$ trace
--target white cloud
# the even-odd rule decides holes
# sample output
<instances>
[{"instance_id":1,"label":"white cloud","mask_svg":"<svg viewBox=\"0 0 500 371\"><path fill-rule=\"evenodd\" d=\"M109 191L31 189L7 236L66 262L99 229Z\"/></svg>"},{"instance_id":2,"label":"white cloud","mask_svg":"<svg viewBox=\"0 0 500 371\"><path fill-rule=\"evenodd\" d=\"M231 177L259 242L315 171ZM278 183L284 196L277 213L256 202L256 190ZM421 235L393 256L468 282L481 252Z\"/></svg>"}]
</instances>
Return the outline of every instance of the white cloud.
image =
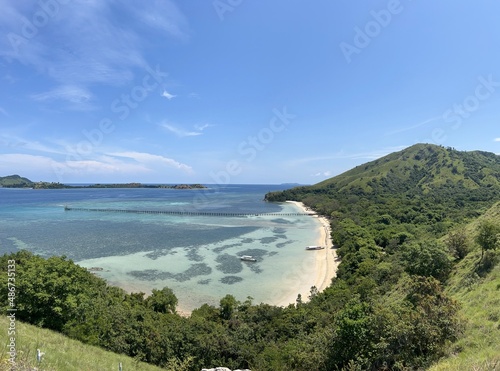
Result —
<instances>
[{"instance_id":1,"label":"white cloud","mask_svg":"<svg viewBox=\"0 0 500 371\"><path fill-rule=\"evenodd\" d=\"M34 15L41 11L39 2L11 1L2 1L2 11L0 15L0 34L7 36L0 39L0 58L4 57L8 61L17 61L29 67L34 67L40 76L49 78L61 86L84 90L94 84L101 84L118 86L127 84L133 81L137 69L144 70L147 64L143 54L144 48L154 36L170 36L176 38L185 39L188 35L186 19L172 0L137 2L119 2L112 0L73 0L69 2L54 2L57 6L44 25L34 29L33 34L27 36L24 27L27 20L32 20ZM76 91L74 95L60 95L80 102L89 97ZM51 92L37 94L41 100L48 99L58 92ZM117 22L116 14L120 14L120 21Z\"/></svg>"},{"instance_id":2,"label":"white cloud","mask_svg":"<svg viewBox=\"0 0 500 371\"><path fill-rule=\"evenodd\" d=\"M178 169L183 171L187 173L192 173L193 171L192 167L186 164L181 163L173 159L157 155L147 153L139 152L118 152L114 153L107 153L108 156L120 157L132 159L139 163L144 164L159 164L166 165L169 167Z\"/></svg>"},{"instance_id":3,"label":"white cloud","mask_svg":"<svg viewBox=\"0 0 500 371\"><path fill-rule=\"evenodd\" d=\"M214 126L214 125L209 124L205 123L206 124L197 124L195 125L195 129L199 131L204 131L206 128Z\"/></svg>"},{"instance_id":4,"label":"white cloud","mask_svg":"<svg viewBox=\"0 0 500 371\"><path fill-rule=\"evenodd\" d=\"M0 174L10 174L19 173L36 181L40 180L65 182L78 181L89 181L93 179L97 181L119 177L127 179L135 179L139 176L149 174L165 175L164 166L182 171L187 174L192 174L192 167L174 160L160 156L135 152L124 152L99 156L93 159L71 160L56 160L47 156L24 154L18 153L0 154Z\"/></svg>"},{"instance_id":5,"label":"white cloud","mask_svg":"<svg viewBox=\"0 0 500 371\"><path fill-rule=\"evenodd\" d=\"M149 27L166 33L180 39L186 39L189 33L187 20L178 8L173 1L165 0L163 1L151 1L141 2L139 6L134 4L129 8L132 14Z\"/></svg>"},{"instance_id":6,"label":"white cloud","mask_svg":"<svg viewBox=\"0 0 500 371\"><path fill-rule=\"evenodd\" d=\"M398 129L385 133L386 136L392 135L404 132L413 130L426 125L430 123L435 121L440 120L444 117L442 116L436 116L431 118L430 118L414 125Z\"/></svg>"},{"instance_id":7,"label":"white cloud","mask_svg":"<svg viewBox=\"0 0 500 371\"><path fill-rule=\"evenodd\" d=\"M44 177L45 179L49 178L56 179L54 168L56 167L57 163L49 157L43 156L14 153L9 154L0 154L0 174L19 174L23 176L32 177L35 173L37 178L31 180L42 180L42 174L46 174ZM52 177L47 174L53 174Z\"/></svg>"},{"instance_id":8,"label":"white cloud","mask_svg":"<svg viewBox=\"0 0 500 371\"><path fill-rule=\"evenodd\" d=\"M14 148L21 148L24 150L34 151L46 153L59 154L63 154L64 152L53 147L50 147L39 142L40 141L35 141L23 138L15 135L7 134L2 134L0 137L0 145L7 147Z\"/></svg>"},{"instance_id":9,"label":"white cloud","mask_svg":"<svg viewBox=\"0 0 500 371\"><path fill-rule=\"evenodd\" d=\"M179 137L198 136L202 134L201 131L188 131L183 129L167 123L162 123L164 124L159 125L164 128L173 133Z\"/></svg>"},{"instance_id":10,"label":"white cloud","mask_svg":"<svg viewBox=\"0 0 500 371\"><path fill-rule=\"evenodd\" d=\"M60 86L52 90L45 92L31 95L33 96L30 97L37 101L45 101L64 100L75 104L86 103L92 98L92 94L86 89L76 86L68 85Z\"/></svg>"},{"instance_id":11,"label":"white cloud","mask_svg":"<svg viewBox=\"0 0 500 371\"><path fill-rule=\"evenodd\" d=\"M354 159L360 159L375 160L379 158L383 157L392 153L400 151L408 147L407 145L402 145L404 146L397 146L379 149L368 152L353 153L346 156L343 158Z\"/></svg>"},{"instance_id":12,"label":"white cloud","mask_svg":"<svg viewBox=\"0 0 500 371\"><path fill-rule=\"evenodd\" d=\"M499 138L495 138L494 141L496 142L500 142L500 136Z\"/></svg>"},{"instance_id":13,"label":"white cloud","mask_svg":"<svg viewBox=\"0 0 500 371\"><path fill-rule=\"evenodd\" d=\"M319 172L315 174L312 175L315 177L331 177L332 175L331 171L326 171L322 172Z\"/></svg>"},{"instance_id":14,"label":"white cloud","mask_svg":"<svg viewBox=\"0 0 500 371\"><path fill-rule=\"evenodd\" d=\"M292 163L295 165L303 164L312 162L329 161L337 160L342 159L354 159L352 160L362 159L369 160L369 161L378 159L387 155L394 152L400 151L408 147L406 144L402 146L397 146L380 149L375 150L367 152L359 152L351 153L343 151L338 152L334 154L325 155L323 156L307 157L295 160Z\"/></svg>"},{"instance_id":15,"label":"white cloud","mask_svg":"<svg viewBox=\"0 0 500 371\"><path fill-rule=\"evenodd\" d=\"M162 97L164 97L168 100L172 100L171 99L176 97L176 95L170 94L168 91L164 90L162 94Z\"/></svg>"}]
</instances>

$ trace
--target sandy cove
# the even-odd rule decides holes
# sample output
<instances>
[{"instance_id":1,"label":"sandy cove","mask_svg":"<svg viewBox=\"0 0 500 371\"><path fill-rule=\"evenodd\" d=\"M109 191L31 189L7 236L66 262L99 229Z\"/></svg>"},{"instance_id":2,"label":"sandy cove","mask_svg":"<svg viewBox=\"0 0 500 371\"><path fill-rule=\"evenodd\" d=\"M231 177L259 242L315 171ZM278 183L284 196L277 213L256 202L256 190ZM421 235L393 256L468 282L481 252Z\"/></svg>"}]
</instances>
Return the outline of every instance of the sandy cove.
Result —
<instances>
[{"instance_id":1,"label":"sandy cove","mask_svg":"<svg viewBox=\"0 0 500 371\"><path fill-rule=\"evenodd\" d=\"M301 212L314 214L310 217L317 218L319 223L318 230L319 237L316 243L317 246L324 246L325 248L321 250L309 251L303 251L308 254L315 254L316 270L315 277L305 281L301 286L298 292L293 292L289 296L274 303L269 303L279 306L287 306L296 303L297 296L300 292L303 301L307 301L310 294L311 287L314 286L321 292L330 285L332 279L336 276L336 272L340 261L337 257L336 249L333 249L333 244L330 235L330 222L324 217L319 216L314 213L301 202L291 201L285 201L292 204L300 209Z\"/></svg>"},{"instance_id":2,"label":"sandy cove","mask_svg":"<svg viewBox=\"0 0 500 371\"><path fill-rule=\"evenodd\" d=\"M309 251L303 250L303 254L315 254L315 276L303 280L300 285L287 295L276 300L268 303L272 305L286 307L290 304L295 304L298 295L300 292L303 302L308 301L311 287L314 286L321 292L330 285L332 279L336 276L336 272L340 261L337 257L336 250L332 248L333 244L330 237L330 222L324 217L319 216L306 207L303 203L294 201L286 201L300 209L300 212L313 214L311 217L318 219L318 227L317 232L319 236L316 242L316 246L324 246L325 248L321 250ZM177 313L186 317L190 316L190 311L184 310L181 306L177 306Z\"/></svg>"}]
</instances>

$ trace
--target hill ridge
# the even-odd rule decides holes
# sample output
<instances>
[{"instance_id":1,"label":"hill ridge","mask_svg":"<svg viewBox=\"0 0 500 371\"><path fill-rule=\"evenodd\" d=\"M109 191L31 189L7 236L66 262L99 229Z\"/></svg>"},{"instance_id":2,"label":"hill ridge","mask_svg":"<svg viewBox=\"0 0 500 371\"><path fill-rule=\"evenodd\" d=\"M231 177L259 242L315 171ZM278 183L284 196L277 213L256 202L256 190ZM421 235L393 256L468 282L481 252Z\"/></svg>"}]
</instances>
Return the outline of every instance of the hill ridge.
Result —
<instances>
[{"instance_id":1,"label":"hill ridge","mask_svg":"<svg viewBox=\"0 0 500 371\"><path fill-rule=\"evenodd\" d=\"M359 179L371 178L372 182L366 181L365 192L373 188L373 179L403 180L410 181L413 185L428 191L432 185L437 186L445 184L447 179L454 182L462 181L465 188L478 188L484 183L500 186L500 156L485 151L459 151L453 148L429 144L416 144L405 149L385 156L378 159L358 166L343 173L314 185L313 187L330 187L335 183L339 183L338 191L348 186L363 185ZM492 166L491 171L476 174L477 166L482 168ZM378 174L374 169L378 168Z\"/></svg>"}]
</instances>

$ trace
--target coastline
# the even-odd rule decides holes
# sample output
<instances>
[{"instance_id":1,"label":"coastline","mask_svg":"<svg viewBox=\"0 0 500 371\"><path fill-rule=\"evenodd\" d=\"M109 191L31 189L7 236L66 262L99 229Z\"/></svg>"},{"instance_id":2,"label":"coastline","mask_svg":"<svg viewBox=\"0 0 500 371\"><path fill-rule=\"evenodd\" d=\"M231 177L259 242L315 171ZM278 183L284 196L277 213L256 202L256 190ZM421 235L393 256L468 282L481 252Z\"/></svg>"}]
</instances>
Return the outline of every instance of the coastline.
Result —
<instances>
[{"instance_id":1,"label":"coastline","mask_svg":"<svg viewBox=\"0 0 500 371\"><path fill-rule=\"evenodd\" d=\"M280 264L279 269L275 264L264 269L274 269L276 273L269 283L265 297L257 299L256 304L261 302L280 307L285 307L295 304L299 293L303 302L307 302L310 294L311 287L315 286L320 293L329 286L333 277L335 277L339 262L336 258L336 251L333 246L330 236L330 224L327 218L319 216L313 212L300 202L287 201L285 212L310 214L297 217L300 222L295 234L290 235L288 239L295 240L298 235L302 236L300 244L295 243L292 250L287 253L295 256L295 264ZM130 256L117 258L107 262L87 260L85 267L98 267L103 266L106 271L123 270L123 266L128 266L129 261L145 260L142 252ZM146 297L150 295L151 291L148 286L129 277L107 277L108 283L122 288L129 292L144 292ZM189 304L192 297L187 297L178 296L179 301L176 307L176 312L183 317L189 317L194 309L200 307ZM320 250L305 250L306 245L314 245L326 247ZM161 261L156 259L154 268L161 269ZM218 306L214 301L212 305ZM254 236L258 241L259 236ZM94 272L101 276L98 272Z\"/></svg>"},{"instance_id":2,"label":"coastline","mask_svg":"<svg viewBox=\"0 0 500 371\"><path fill-rule=\"evenodd\" d=\"M315 286L320 293L331 284L331 280L336 276L337 269L340 262L337 256L336 249L333 248L333 244L330 235L330 224L327 218L318 215L314 213L301 202L291 201L285 201L293 205L304 213L311 213L311 217L316 219L318 225L315 231L317 234L315 245L326 247L322 250L306 251L304 245L304 254L314 254L315 270L314 276L300 277L301 281L299 285L295 285L293 290L284 296L277 297L276 300L267 302L267 304L284 307L295 304L298 294L300 294L303 302L307 302L310 294L311 287ZM191 316L191 311L186 309L179 303L177 307L177 313L182 316L187 317Z\"/></svg>"},{"instance_id":3,"label":"coastline","mask_svg":"<svg viewBox=\"0 0 500 371\"><path fill-rule=\"evenodd\" d=\"M315 254L315 277L302 282L298 291L293 293L288 296L270 304L280 306L287 306L291 304L295 304L298 294L300 294L303 302L308 301L311 287L315 286L320 293L329 286L332 280L336 275L337 268L340 263L337 257L336 251L333 247L332 241L330 237L330 224L327 218L314 214L310 217L316 218L319 224L317 229L318 237L316 241L316 245L326 247L321 250L309 251L305 252ZM292 201L285 202L292 204L302 212L311 214L311 210L306 207L302 202Z\"/></svg>"}]
</instances>

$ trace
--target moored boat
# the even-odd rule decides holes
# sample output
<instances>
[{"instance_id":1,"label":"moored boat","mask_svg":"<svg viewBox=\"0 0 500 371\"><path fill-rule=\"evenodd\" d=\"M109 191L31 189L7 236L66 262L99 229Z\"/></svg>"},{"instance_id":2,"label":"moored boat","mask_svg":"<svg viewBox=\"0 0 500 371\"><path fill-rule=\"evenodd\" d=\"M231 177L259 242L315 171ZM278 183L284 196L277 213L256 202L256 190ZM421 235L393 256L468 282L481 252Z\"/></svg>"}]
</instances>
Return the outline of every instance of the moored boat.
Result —
<instances>
[{"instance_id":1,"label":"moored boat","mask_svg":"<svg viewBox=\"0 0 500 371\"><path fill-rule=\"evenodd\" d=\"M239 258L243 261L255 262L258 260L252 256L248 255L244 255Z\"/></svg>"},{"instance_id":2,"label":"moored boat","mask_svg":"<svg viewBox=\"0 0 500 371\"><path fill-rule=\"evenodd\" d=\"M320 250L325 248L322 246L312 245L310 246L306 246L306 248L304 249L309 250Z\"/></svg>"}]
</instances>

